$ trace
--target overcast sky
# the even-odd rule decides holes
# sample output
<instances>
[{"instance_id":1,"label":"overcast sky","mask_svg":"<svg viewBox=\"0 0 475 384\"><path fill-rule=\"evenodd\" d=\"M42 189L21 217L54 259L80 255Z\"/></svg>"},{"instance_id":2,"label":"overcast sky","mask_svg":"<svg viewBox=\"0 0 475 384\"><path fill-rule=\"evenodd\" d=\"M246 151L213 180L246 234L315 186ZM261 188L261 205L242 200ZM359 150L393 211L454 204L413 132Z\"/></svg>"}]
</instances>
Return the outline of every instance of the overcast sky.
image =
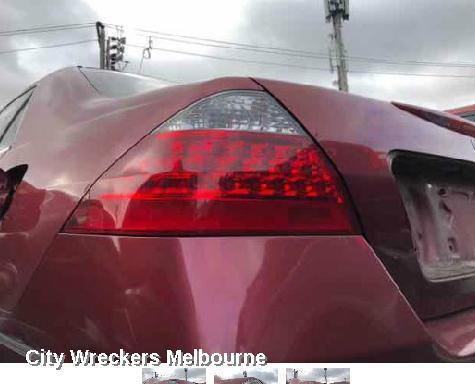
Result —
<instances>
[{"instance_id":1,"label":"overcast sky","mask_svg":"<svg viewBox=\"0 0 475 384\"><path fill-rule=\"evenodd\" d=\"M324 368L298 368L298 378L303 381L314 381L325 382L324 375ZM341 381L346 380L350 380L350 368L327 368L327 378L329 383ZM286 368L286 378L289 379L293 377L293 368Z\"/></svg>"},{"instance_id":2,"label":"overcast sky","mask_svg":"<svg viewBox=\"0 0 475 384\"><path fill-rule=\"evenodd\" d=\"M92 22L99 20L109 23L123 25L128 42L140 46L146 45L148 37L132 28L150 29L156 31L264 46L295 49L327 54L330 25L324 22L323 0L138 0L123 2L112 0L1 0L0 24L2 31L45 25ZM475 0L350 0L350 20L344 24L344 36L348 55L352 57L367 57L399 62L404 61L455 63L475 63ZM142 74L161 77L180 83L230 75L258 76L331 87L337 75L329 73L328 59L303 58L189 44L153 39L153 47L231 58L287 64L321 69L306 69L227 61L154 50L151 59L143 61ZM385 100L397 100L440 109L475 103L475 67L444 67L428 65L395 65L351 60L349 64L350 71L349 80L351 92ZM74 46L9 53L1 53L7 50L95 39L95 31L93 27L85 29L8 37L0 36L0 70L2 84L0 88L0 104L3 104L32 82L59 68L72 65L98 66L98 45L94 42ZM126 71L138 72L142 52L141 48L127 47L126 58L130 62ZM455 75L468 77L433 77L359 73L370 72Z\"/></svg>"},{"instance_id":3,"label":"overcast sky","mask_svg":"<svg viewBox=\"0 0 475 384\"><path fill-rule=\"evenodd\" d=\"M278 384L278 371L276 368L262 367L257 368L247 367L224 367L222 368L215 368L213 374L218 377L222 379L227 379L238 378L243 377L243 372L246 371L248 377L254 377L259 379L265 383L263 384Z\"/></svg>"},{"instance_id":4,"label":"overcast sky","mask_svg":"<svg viewBox=\"0 0 475 384\"><path fill-rule=\"evenodd\" d=\"M185 380L185 375L184 368L170 367L165 365L154 369L150 368L142 368L142 381L146 380L149 378L154 377L156 371L159 379L163 380L172 379L178 379ZM188 368L187 377L188 375L188 381L195 382L204 383L206 380L206 368Z\"/></svg>"}]
</instances>

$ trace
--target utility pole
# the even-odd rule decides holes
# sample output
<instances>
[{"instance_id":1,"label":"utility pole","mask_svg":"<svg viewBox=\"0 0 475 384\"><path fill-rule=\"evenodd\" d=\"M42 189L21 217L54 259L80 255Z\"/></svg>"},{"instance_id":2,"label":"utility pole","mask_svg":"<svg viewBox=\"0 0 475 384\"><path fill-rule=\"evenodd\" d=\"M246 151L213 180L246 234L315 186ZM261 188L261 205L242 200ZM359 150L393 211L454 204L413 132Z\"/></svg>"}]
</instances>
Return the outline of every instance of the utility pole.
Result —
<instances>
[{"instance_id":1,"label":"utility pole","mask_svg":"<svg viewBox=\"0 0 475 384\"><path fill-rule=\"evenodd\" d=\"M115 71L122 70L120 64L124 62L124 54L126 41L126 37L107 37L106 53L106 68Z\"/></svg>"},{"instance_id":2,"label":"utility pole","mask_svg":"<svg viewBox=\"0 0 475 384\"><path fill-rule=\"evenodd\" d=\"M343 20L349 20L349 0L324 0L325 14L326 23L333 22L333 30L332 41L335 47L337 63L338 85L338 89L345 92L349 91L347 72L348 72L342 33L342 26Z\"/></svg>"},{"instance_id":3,"label":"utility pole","mask_svg":"<svg viewBox=\"0 0 475 384\"><path fill-rule=\"evenodd\" d=\"M184 368L185 376L185 381L189 381L187 380L188 376L188 368Z\"/></svg>"},{"instance_id":4,"label":"utility pole","mask_svg":"<svg viewBox=\"0 0 475 384\"><path fill-rule=\"evenodd\" d=\"M107 38L106 42L105 57L105 69L110 69L110 38Z\"/></svg>"},{"instance_id":5,"label":"utility pole","mask_svg":"<svg viewBox=\"0 0 475 384\"><path fill-rule=\"evenodd\" d=\"M328 383L327 378L327 368L324 368L324 374L325 384L327 384Z\"/></svg>"},{"instance_id":6,"label":"utility pole","mask_svg":"<svg viewBox=\"0 0 475 384\"><path fill-rule=\"evenodd\" d=\"M101 69L105 69L106 67L106 57L105 36L105 29L104 24L98 21L97 23L96 21L96 29L99 47L99 64Z\"/></svg>"},{"instance_id":7,"label":"utility pole","mask_svg":"<svg viewBox=\"0 0 475 384\"><path fill-rule=\"evenodd\" d=\"M100 56L99 65L101 69L106 69L116 71L123 70L127 63L124 59L124 55L126 40L126 38L122 36L123 32L123 28L117 28L116 36L112 36L106 37L106 33L104 24L98 21L96 24L96 29L99 47L99 52Z\"/></svg>"}]
</instances>

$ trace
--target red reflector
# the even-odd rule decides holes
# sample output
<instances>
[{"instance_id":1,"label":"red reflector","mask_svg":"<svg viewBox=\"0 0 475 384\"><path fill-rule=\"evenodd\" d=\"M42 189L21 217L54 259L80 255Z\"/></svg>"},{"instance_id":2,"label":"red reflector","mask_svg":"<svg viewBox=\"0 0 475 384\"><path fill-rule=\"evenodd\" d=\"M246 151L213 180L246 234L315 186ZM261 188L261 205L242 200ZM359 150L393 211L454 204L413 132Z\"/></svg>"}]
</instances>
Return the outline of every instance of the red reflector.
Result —
<instances>
[{"instance_id":1,"label":"red reflector","mask_svg":"<svg viewBox=\"0 0 475 384\"><path fill-rule=\"evenodd\" d=\"M327 163L323 154L306 136L211 129L160 132L147 138L116 163L91 189L89 195L84 199L67 224L65 230L69 232L121 234L174 235L201 234L293 234L352 233L356 231L353 217L337 176Z\"/></svg>"}]
</instances>

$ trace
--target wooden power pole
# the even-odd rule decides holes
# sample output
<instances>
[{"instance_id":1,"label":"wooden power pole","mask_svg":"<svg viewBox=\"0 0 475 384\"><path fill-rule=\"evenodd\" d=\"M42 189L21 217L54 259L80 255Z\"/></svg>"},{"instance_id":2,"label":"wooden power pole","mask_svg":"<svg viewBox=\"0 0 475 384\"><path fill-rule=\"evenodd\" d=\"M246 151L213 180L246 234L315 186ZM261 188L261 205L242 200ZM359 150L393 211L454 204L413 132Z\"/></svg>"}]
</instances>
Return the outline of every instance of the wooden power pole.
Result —
<instances>
[{"instance_id":1,"label":"wooden power pole","mask_svg":"<svg viewBox=\"0 0 475 384\"><path fill-rule=\"evenodd\" d=\"M99 47L99 65L101 69L105 69L106 67L106 48L105 43L106 45L105 34L105 28L104 26L100 21L96 22L96 28Z\"/></svg>"},{"instance_id":2,"label":"wooden power pole","mask_svg":"<svg viewBox=\"0 0 475 384\"><path fill-rule=\"evenodd\" d=\"M348 71L346 60L346 54L343 41L342 30L342 26L343 20L349 20L349 0L324 0L325 12L325 16L327 23L332 22L333 26L332 43L334 43L337 62L338 86L339 90L346 92L349 92L348 77L347 75Z\"/></svg>"}]
</instances>

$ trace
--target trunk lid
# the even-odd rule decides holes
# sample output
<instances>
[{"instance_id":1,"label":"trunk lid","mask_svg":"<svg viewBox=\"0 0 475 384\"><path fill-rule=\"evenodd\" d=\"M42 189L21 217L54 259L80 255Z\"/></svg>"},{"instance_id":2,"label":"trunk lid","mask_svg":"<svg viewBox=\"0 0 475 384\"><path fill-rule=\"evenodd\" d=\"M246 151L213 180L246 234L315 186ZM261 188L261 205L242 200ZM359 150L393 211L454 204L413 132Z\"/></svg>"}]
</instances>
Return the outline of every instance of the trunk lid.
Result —
<instances>
[{"instance_id":1,"label":"trunk lid","mask_svg":"<svg viewBox=\"0 0 475 384\"><path fill-rule=\"evenodd\" d=\"M464 185L463 193L470 193L474 184L465 176L457 177L457 167L470 168L475 160L475 153L470 136L472 128L463 124L454 129L449 129L418 117L392 104L364 98L317 87L258 79L257 81L284 105L304 126L324 150L340 173L349 191L362 224L364 235L421 318L426 319L437 317L475 305L475 279L472 275L449 279L431 279L424 274L418 261L421 251L416 251L417 244L413 240L416 219L409 212L407 201L403 200L404 186L410 187L408 175L417 176L418 172L425 172L419 158L425 159L424 165L436 173L438 165L442 162L451 176L427 174L435 179L426 179L424 185L437 181L443 185L457 186ZM440 233L431 247L440 247L442 241L448 248L453 234L440 224L429 233ZM458 220L464 224L473 227L475 223L473 216L465 215ZM458 240L467 249L468 236ZM397 174L393 168L396 164L404 164ZM455 200L450 203L457 206L457 211L465 211ZM468 201L462 204L474 204Z\"/></svg>"}]
</instances>

